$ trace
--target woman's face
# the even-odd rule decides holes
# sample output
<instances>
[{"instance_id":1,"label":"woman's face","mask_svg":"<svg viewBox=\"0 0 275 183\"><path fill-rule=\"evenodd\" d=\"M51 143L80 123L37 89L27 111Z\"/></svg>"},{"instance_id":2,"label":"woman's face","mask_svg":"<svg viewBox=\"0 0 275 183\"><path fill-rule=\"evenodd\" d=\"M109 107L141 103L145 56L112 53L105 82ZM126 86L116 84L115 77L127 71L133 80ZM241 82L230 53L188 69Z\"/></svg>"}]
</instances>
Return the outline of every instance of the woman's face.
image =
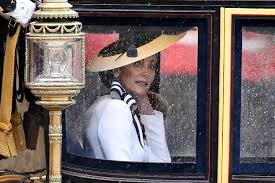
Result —
<instances>
[{"instance_id":1,"label":"woman's face","mask_svg":"<svg viewBox=\"0 0 275 183\"><path fill-rule=\"evenodd\" d=\"M141 97L147 95L147 93L155 77L156 63L156 55L154 55L129 65L123 67L119 69L119 79L122 84L131 95L135 97Z\"/></svg>"}]
</instances>

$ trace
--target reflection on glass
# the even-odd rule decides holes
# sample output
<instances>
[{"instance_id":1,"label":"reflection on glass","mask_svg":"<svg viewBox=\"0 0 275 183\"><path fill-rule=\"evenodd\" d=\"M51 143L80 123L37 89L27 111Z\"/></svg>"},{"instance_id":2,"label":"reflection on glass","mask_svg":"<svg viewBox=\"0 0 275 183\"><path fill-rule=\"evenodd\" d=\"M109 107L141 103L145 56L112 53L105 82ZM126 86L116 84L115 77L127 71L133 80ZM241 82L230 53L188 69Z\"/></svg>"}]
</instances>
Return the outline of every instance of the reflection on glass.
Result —
<instances>
[{"instance_id":1,"label":"reflection on glass","mask_svg":"<svg viewBox=\"0 0 275 183\"><path fill-rule=\"evenodd\" d=\"M240 156L242 162L264 162L275 158L275 112L274 108L275 98L275 63L274 59L275 55L274 28L272 32L270 28L253 27L244 27L242 31L242 48L241 93L241 132Z\"/></svg>"},{"instance_id":2,"label":"reflection on glass","mask_svg":"<svg viewBox=\"0 0 275 183\"><path fill-rule=\"evenodd\" d=\"M166 99L169 104L169 114L166 122L167 128L168 144L171 154L175 157L185 157L185 161L195 161L196 153L196 122L197 100L197 69L198 35L198 30L190 30L184 39L167 49L161 53L161 64L160 69L161 73L160 92Z\"/></svg>"},{"instance_id":3,"label":"reflection on glass","mask_svg":"<svg viewBox=\"0 0 275 183\"><path fill-rule=\"evenodd\" d=\"M166 49L160 52L160 71L156 70L157 76L160 72L160 83L158 84L160 93L168 102L169 108L165 122L166 139L169 151L173 161L177 161L194 162L196 154L196 112L197 108L196 104L197 77L197 68L198 32L196 28L188 31L186 35L178 42ZM105 86L97 73L86 72L86 87L78 97L76 105L70 107L66 112L66 123L67 151L74 154L89 157L94 157L96 152L92 149L88 139L85 133L88 127L88 122L83 119L84 114L86 113L90 106L94 102L103 95L109 93L109 88ZM95 57L102 48L119 39L119 33L105 34L86 33L86 59L90 60ZM136 92L137 88L132 91ZM151 68L157 69L155 66ZM166 144L162 142L160 145ZM157 160L156 162L162 162Z\"/></svg>"},{"instance_id":4,"label":"reflection on glass","mask_svg":"<svg viewBox=\"0 0 275 183\"><path fill-rule=\"evenodd\" d=\"M28 78L29 78L30 82L43 82L43 83L51 81L66 82L77 82L82 80L82 73L78 73L80 70L75 68L81 66L80 58L83 54L78 51L77 47L81 47L82 43L80 39L73 39L69 40L63 40L65 41L60 40L56 41L57 40L43 40L45 41L30 40L28 44L31 44L34 49L30 49L28 55L30 58L30 66L33 70ZM73 62L75 65L71 66Z\"/></svg>"}]
</instances>

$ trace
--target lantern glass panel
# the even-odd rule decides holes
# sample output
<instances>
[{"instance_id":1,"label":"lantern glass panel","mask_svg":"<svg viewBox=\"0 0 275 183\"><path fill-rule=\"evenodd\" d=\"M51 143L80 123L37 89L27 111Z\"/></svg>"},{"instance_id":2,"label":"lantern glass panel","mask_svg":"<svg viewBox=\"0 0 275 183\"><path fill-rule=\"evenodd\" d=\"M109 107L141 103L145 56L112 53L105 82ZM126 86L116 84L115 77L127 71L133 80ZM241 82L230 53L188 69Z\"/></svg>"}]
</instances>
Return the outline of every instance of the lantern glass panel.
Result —
<instances>
[{"instance_id":1,"label":"lantern glass panel","mask_svg":"<svg viewBox=\"0 0 275 183\"><path fill-rule=\"evenodd\" d=\"M29 48L28 55L29 61L29 65L28 69L31 71L28 74L27 81L31 83L37 83L60 82L83 82L83 70L82 68L83 56L81 48L83 44L83 38L68 38L64 39L60 38L60 39L28 39Z\"/></svg>"}]
</instances>

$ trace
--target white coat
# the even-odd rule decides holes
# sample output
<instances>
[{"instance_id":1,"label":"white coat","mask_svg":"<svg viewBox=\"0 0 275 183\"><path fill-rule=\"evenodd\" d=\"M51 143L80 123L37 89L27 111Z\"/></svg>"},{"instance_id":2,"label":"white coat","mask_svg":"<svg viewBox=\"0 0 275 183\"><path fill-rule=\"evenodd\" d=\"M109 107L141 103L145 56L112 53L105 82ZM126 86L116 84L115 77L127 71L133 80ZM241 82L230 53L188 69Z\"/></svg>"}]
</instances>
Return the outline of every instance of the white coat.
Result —
<instances>
[{"instance_id":1,"label":"white coat","mask_svg":"<svg viewBox=\"0 0 275 183\"><path fill-rule=\"evenodd\" d=\"M168 149L166 141L164 123L163 114L158 111L154 111L155 115L140 115L140 119L144 126L148 145L142 147L139 141L133 122L132 115L129 108L125 102L116 99L112 99L110 95L105 95L100 98L90 107L87 113L89 118L87 133L87 137L94 153L95 158L100 159L121 161L142 162L171 162L171 158Z\"/></svg>"}]
</instances>

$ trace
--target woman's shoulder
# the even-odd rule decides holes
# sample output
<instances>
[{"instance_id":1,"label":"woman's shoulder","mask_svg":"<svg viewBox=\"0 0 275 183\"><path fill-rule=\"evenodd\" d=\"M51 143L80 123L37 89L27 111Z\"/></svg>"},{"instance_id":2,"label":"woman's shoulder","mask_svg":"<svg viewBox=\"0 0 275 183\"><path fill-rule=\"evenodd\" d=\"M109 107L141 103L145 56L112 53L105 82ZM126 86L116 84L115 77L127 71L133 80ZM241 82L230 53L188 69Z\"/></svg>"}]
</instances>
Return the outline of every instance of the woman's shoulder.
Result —
<instances>
[{"instance_id":1,"label":"woman's shoulder","mask_svg":"<svg viewBox=\"0 0 275 183\"><path fill-rule=\"evenodd\" d=\"M111 98L111 96L109 95L105 95L101 97L96 101L96 105L100 106L101 105L105 107L105 108L108 107L126 107L128 108L127 104L124 101L116 99Z\"/></svg>"},{"instance_id":2,"label":"woman's shoulder","mask_svg":"<svg viewBox=\"0 0 275 183\"><path fill-rule=\"evenodd\" d=\"M132 121L132 117L131 112L128 106L124 101L116 99L113 99L109 96L103 96L103 97L99 99L97 104L96 104L94 109L92 115L93 120L97 121L101 130L106 128L110 128L110 124L112 127L114 124L121 127L124 126L125 128L129 128L129 121Z\"/></svg>"},{"instance_id":3,"label":"woman's shoulder","mask_svg":"<svg viewBox=\"0 0 275 183\"><path fill-rule=\"evenodd\" d=\"M112 112L116 112L125 111L126 110L130 112L130 110L126 103L124 101L116 99L111 98L111 96L109 95L105 95L103 96L102 96L90 107L92 111L101 112L108 112L108 111Z\"/></svg>"},{"instance_id":4,"label":"woman's shoulder","mask_svg":"<svg viewBox=\"0 0 275 183\"><path fill-rule=\"evenodd\" d=\"M106 95L101 97L85 112L84 117L87 124L98 124L100 119L101 120L102 120L106 118L111 118L109 119L115 120L115 118L119 118L123 117L128 119L131 120L131 112L129 108L126 103L120 100L114 99L113 99L108 95Z\"/></svg>"}]
</instances>

